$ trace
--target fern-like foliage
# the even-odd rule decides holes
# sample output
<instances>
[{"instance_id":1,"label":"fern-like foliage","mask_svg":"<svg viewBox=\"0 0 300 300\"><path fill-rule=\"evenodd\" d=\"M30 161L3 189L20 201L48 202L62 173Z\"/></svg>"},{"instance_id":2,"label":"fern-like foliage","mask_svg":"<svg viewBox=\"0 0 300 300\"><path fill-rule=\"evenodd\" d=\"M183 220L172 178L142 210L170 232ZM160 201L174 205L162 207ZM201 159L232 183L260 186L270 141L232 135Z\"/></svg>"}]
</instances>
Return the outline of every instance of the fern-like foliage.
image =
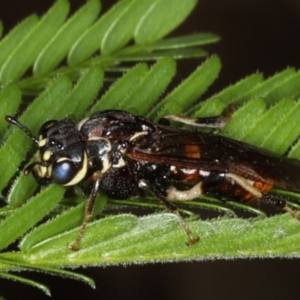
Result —
<instances>
[{"instance_id":1,"label":"fern-like foliage","mask_svg":"<svg viewBox=\"0 0 300 300\"><path fill-rule=\"evenodd\" d=\"M62 186L52 185L36 192L39 186L31 176L23 176L20 166L31 147L31 141L20 130L8 128L3 117L8 114L15 114L21 103L22 95L32 94L37 96L20 115L19 120L34 132L48 119L59 119L71 114L77 119L103 109L122 109L157 120L167 114L184 113L197 117L219 115L233 102L236 108L231 120L220 134L244 141L280 154L288 153L290 157L300 159L300 150L298 118L300 113L299 98L300 74L291 67L265 80L261 74L253 74L227 88L207 100L203 95L219 74L221 63L217 56L210 56L187 78L178 86L164 95L157 105L157 100L167 88L176 73L176 59L205 56L205 51L198 46L217 41L218 37L212 34L198 34L177 38L161 39L184 20L196 4L196 0L121 0L108 11L99 16L101 6L99 0L91 0L67 20L69 5L67 0L58 0L43 18L30 16L4 37L0 44L0 79L2 87L0 94L0 132L2 141L0 151L1 180L0 187L7 204L0 209L0 273L1 277L33 285L49 294L49 288L14 273L24 270L37 270L83 280L93 285L92 280L82 275L62 269L81 266L192 260L257 257L299 257L300 224L288 215L282 215L270 218L247 219L224 217L207 221L191 220L189 224L193 232L201 237L201 242L189 248L184 243L186 237L176 217L167 213L154 214L139 218L131 214L111 215L94 222L88 226L79 252L70 252L66 245L75 240L84 215L84 198L79 191L76 199L62 199L65 191ZM206 207L230 214L238 207L247 208L231 202L225 207L219 199L205 198L187 204L194 206ZM126 72L99 97L99 91L110 74L121 74L124 70L126 61ZM107 205L120 204L117 200L109 200L101 194L98 198L96 214L102 211ZM20 240L19 250L14 252L5 249L16 240ZM129 200L123 204L154 206L153 202L136 202ZM48 221L39 226L35 225L50 215ZM140 62L129 69L128 62ZM156 61L149 67L146 60ZM286 192L291 198L300 196ZM259 210L248 208L258 214Z\"/></svg>"},{"instance_id":2,"label":"fern-like foliage","mask_svg":"<svg viewBox=\"0 0 300 300\"><path fill-rule=\"evenodd\" d=\"M0 45L0 81L3 86L15 81L23 93L36 94L42 89L57 75L65 75L74 80L78 79L86 68L97 65L104 70L121 71L122 62L132 62L150 60L156 60L167 55L176 58L204 57L207 53L198 46L218 41L218 36L211 34L197 34L176 38L160 40L180 24L196 5L197 0L188 0L181 2L176 0L166 1L158 0L154 1L148 0L128 0L120 1L109 10L100 16L101 4L99 0L91 0L74 14L68 18L70 3L66 0L58 0L44 16L40 19L35 15L30 16L13 29L2 41ZM32 67L33 76L26 78L21 77ZM167 14L171 18L164 18ZM131 42L130 46L126 46Z\"/></svg>"}]
</instances>

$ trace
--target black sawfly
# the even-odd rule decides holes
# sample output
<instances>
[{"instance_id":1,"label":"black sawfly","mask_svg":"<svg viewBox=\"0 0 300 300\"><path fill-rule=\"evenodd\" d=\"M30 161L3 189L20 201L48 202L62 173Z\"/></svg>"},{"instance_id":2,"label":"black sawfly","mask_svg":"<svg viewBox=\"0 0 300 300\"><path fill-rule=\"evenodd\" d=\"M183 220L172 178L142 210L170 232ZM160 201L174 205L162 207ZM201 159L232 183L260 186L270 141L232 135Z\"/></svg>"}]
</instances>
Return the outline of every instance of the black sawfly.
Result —
<instances>
[{"instance_id":1,"label":"black sawfly","mask_svg":"<svg viewBox=\"0 0 300 300\"><path fill-rule=\"evenodd\" d=\"M273 154L245 143L214 134L176 128L170 125L170 120L195 126L222 128L229 118L223 116L195 119L175 115L167 116L157 124L141 116L136 116L122 110L104 110L96 113L77 124L68 117L60 121L51 120L42 125L36 139L28 129L11 116L6 116L6 121L22 129L38 147L35 162L25 168L25 175L32 173L40 185L48 184L52 182L65 186L80 185L89 196L86 206L85 218L77 239L70 247L73 251L78 249L86 227L92 215L94 205L99 190L116 199L125 199L150 193L169 210L178 216L189 239L188 244L195 244L199 237L194 236L172 200L186 201L195 199L207 193L215 193L227 196L237 201L248 202L257 199L274 205L288 212L299 220L298 214L286 204L285 199L268 193L273 187L300 192L300 162Z\"/></svg>"}]
</instances>

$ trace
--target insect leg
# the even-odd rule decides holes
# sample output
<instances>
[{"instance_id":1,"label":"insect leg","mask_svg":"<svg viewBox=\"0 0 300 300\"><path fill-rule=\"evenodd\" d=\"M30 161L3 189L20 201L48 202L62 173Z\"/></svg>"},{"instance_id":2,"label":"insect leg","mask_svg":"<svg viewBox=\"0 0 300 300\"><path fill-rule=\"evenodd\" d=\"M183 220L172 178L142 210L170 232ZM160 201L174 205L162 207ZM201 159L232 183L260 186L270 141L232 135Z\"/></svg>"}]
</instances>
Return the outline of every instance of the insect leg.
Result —
<instances>
[{"instance_id":1,"label":"insect leg","mask_svg":"<svg viewBox=\"0 0 300 300\"><path fill-rule=\"evenodd\" d=\"M160 202L164 204L167 209L178 217L189 239L189 240L186 245L192 245L198 242L199 241L199 237L195 237L192 233L189 227L185 221L183 217L178 210L178 208L173 204L168 201L161 191L160 191L154 186L149 184L149 182L145 180L140 180L139 185L139 187L149 192L155 196Z\"/></svg>"},{"instance_id":2,"label":"insect leg","mask_svg":"<svg viewBox=\"0 0 300 300\"><path fill-rule=\"evenodd\" d=\"M216 116L210 117L196 118L188 117L180 115L169 115L160 120L161 124L165 120L178 122L184 124L197 127L212 128L223 129L226 124L231 118L231 117L233 110L233 105L229 105L227 114L224 116Z\"/></svg>"},{"instance_id":3,"label":"insect leg","mask_svg":"<svg viewBox=\"0 0 300 300\"><path fill-rule=\"evenodd\" d=\"M173 186L172 186L167 190L167 194L166 198L169 200L186 201L192 200L198 198L203 195L202 186L202 182L199 182L191 188L187 190L179 190Z\"/></svg>"},{"instance_id":4,"label":"insect leg","mask_svg":"<svg viewBox=\"0 0 300 300\"><path fill-rule=\"evenodd\" d=\"M189 241L185 244L190 245L192 245L197 243L199 241L199 237L197 236L195 237L191 231L188 225L178 210L178 208L173 204L168 201L167 201L165 197L160 197L159 200L165 205L168 210L176 215L179 219L189 239Z\"/></svg>"},{"instance_id":5,"label":"insect leg","mask_svg":"<svg viewBox=\"0 0 300 300\"><path fill-rule=\"evenodd\" d=\"M247 180L240 176L232 173L225 173L224 175L226 179L232 180L234 182L240 186L246 191L250 193L252 195L257 199L259 199L263 197L263 194L256 188L247 182Z\"/></svg>"},{"instance_id":6,"label":"insect leg","mask_svg":"<svg viewBox=\"0 0 300 300\"><path fill-rule=\"evenodd\" d=\"M93 210L96 199L98 194L100 183L102 176L100 172L95 172L92 177L93 181L94 179L94 184L90 195L85 208L85 217L82 224L79 234L75 242L68 246L72 251L76 251L79 249L80 243L83 237L86 227L90 220L93 214Z\"/></svg>"},{"instance_id":7,"label":"insect leg","mask_svg":"<svg viewBox=\"0 0 300 300\"><path fill-rule=\"evenodd\" d=\"M290 207L287 205L286 200L281 197L276 195L266 194L265 194L262 199L263 202L270 204L283 210L291 214L295 219L300 220L300 217L298 213Z\"/></svg>"},{"instance_id":8,"label":"insect leg","mask_svg":"<svg viewBox=\"0 0 300 300\"><path fill-rule=\"evenodd\" d=\"M258 189L247 182L244 178L232 173L226 173L228 174L224 174L225 178L226 178L233 181L243 188L246 191L254 197L254 199L259 199L259 200L272 205L281 209L289 213L296 219L300 221L300 216L297 212L287 205L286 200L279 196L268 194L266 194L262 192Z\"/></svg>"}]
</instances>

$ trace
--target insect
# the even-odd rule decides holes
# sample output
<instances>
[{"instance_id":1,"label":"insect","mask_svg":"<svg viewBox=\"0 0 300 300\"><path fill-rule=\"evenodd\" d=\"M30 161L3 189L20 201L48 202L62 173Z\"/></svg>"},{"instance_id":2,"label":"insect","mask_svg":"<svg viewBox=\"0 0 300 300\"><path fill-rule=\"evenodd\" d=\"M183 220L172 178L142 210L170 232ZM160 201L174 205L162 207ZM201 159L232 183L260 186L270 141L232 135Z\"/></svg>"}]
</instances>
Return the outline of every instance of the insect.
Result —
<instances>
[{"instance_id":1,"label":"insect","mask_svg":"<svg viewBox=\"0 0 300 300\"><path fill-rule=\"evenodd\" d=\"M176 200L183 201L195 199L206 193L215 193L227 196L240 201L247 202L257 199L274 205L288 212L299 220L297 213L289 207L284 199L268 193L273 187L300 192L300 162L282 157L241 142L230 139L219 135L175 128L170 125L170 120L190 125L221 128L227 120L224 116L196 119L173 115L165 118L160 123L156 124L145 118L119 110L105 110L97 113L83 120L77 126L73 120L67 118L60 121L49 120L40 127L37 140L29 130L12 117L6 115L6 121L22 129L38 147L36 154L36 161L25 168L25 175L32 172L38 183L45 185L53 182L65 186L80 185L89 196L86 207L85 218L77 239L70 247L73 251L78 249L86 227L91 217L97 195L100 189L110 197L121 199L152 194L172 212L178 216L189 239L189 244L194 244L199 240L191 231L176 207L171 201Z\"/></svg>"}]
</instances>

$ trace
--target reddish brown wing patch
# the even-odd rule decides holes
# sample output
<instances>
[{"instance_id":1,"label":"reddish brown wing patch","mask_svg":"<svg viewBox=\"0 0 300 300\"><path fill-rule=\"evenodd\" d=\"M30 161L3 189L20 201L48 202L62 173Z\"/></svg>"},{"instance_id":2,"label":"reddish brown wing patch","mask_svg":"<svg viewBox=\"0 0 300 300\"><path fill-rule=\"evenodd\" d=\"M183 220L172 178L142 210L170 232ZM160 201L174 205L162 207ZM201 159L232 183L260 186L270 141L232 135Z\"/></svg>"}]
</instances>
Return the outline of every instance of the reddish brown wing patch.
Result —
<instances>
[{"instance_id":1,"label":"reddish brown wing patch","mask_svg":"<svg viewBox=\"0 0 300 300\"><path fill-rule=\"evenodd\" d=\"M185 145L185 155L187 158L200 159L201 157L201 151L200 146L196 145Z\"/></svg>"}]
</instances>

